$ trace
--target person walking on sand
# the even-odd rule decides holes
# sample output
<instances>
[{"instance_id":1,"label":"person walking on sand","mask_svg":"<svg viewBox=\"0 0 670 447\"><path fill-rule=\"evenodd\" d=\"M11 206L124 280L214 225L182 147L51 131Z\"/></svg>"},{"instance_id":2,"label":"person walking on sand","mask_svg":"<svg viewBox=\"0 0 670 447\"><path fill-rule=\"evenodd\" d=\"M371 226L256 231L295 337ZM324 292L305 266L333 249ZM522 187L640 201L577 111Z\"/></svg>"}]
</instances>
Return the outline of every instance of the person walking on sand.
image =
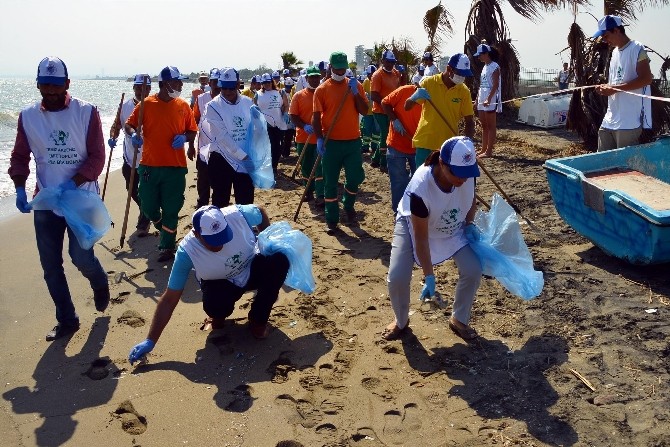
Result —
<instances>
[{"instance_id":1,"label":"person walking on sand","mask_svg":"<svg viewBox=\"0 0 670 447\"><path fill-rule=\"evenodd\" d=\"M207 134L210 141L209 149L205 155L208 166L208 171L212 192L212 204L221 208L230 205L231 190L234 188L236 204L252 204L254 199L254 187L250 174L254 168L252 160L244 151L247 139L247 130L251 122L252 113L259 117L260 111L247 96L242 95L237 89L239 74L233 67L221 68L218 85L221 89L220 94L209 102L201 122L201 126L203 133Z\"/></svg>"},{"instance_id":2,"label":"person walking on sand","mask_svg":"<svg viewBox=\"0 0 670 447\"><path fill-rule=\"evenodd\" d=\"M442 142L456 135L462 118L465 123L465 135L472 139L474 135L474 113L470 91L464 83L466 77L473 75L470 69L470 61L466 55L458 53L450 58L447 67L443 73L433 76L425 76L421 82L421 87L405 102L405 110L411 110L418 102L423 104L421 116L417 130L413 138L413 144L416 149L416 165L420 166L432 151L440 149Z\"/></svg>"},{"instance_id":3,"label":"person walking on sand","mask_svg":"<svg viewBox=\"0 0 670 447\"><path fill-rule=\"evenodd\" d=\"M330 66L331 76L315 90L312 124L317 140L317 152L322 158L324 185L326 232L331 235L337 230L339 221L338 180L343 167L345 174L344 191L342 199L345 223L352 225L356 223L357 218L354 206L359 187L365 177L362 162L359 120L359 115L366 115L368 110L367 98L361 84L353 77L347 81L345 74L348 64L347 55L342 52L333 52L330 57ZM335 117L341 103L342 106L335 121ZM324 139L326 134L329 138L326 144Z\"/></svg>"},{"instance_id":4,"label":"person walking on sand","mask_svg":"<svg viewBox=\"0 0 670 447\"><path fill-rule=\"evenodd\" d=\"M204 93L210 90L208 73L204 72L201 72L198 78L199 86L195 89L192 90L191 95L190 106L192 109L195 105L197 98L200 94ZM185 76L184 79L188 79Z\"/></svg>"},{"instance_id":5,"label":"person walking on sand","mask_svg":"<svg viewBox=\"0 0 670 447\"><path fill-rule=\"evenodd\" d=\"M476 156L483 158L492 156L496 141L497 119L497 113L502 113L501 78L501 71L499 65L493 60L497 58L497 53L495 49L486 44L482 44L477 47L477 51L473 57L479 57L484 66L481 72L479 89L476 101L477 105L480 122L482 126L482 149Z\"/></svg>"},{"instance_id":6,"label":"person walking on sand","mask_svg":"<svg viewBox=\"0 0 670 447\"><path fill-rule=\"evenodd\" d=\"M400 86L400 72L394 66L396 62L396 58L392 51L388 50L382 54L382 65L381 69L375 71L371 78L371 99L373 104L372 108L374 116L380 130L380 138L378 150L374 152L371 161L371 166L380 168L381 172L387 172L387 162L386 158L387 146L387 138L389 130L389 121L388 117L384 112L381 103L382 99L391 92Z\"/></svg>"},{"instance_id":7,"label":"person walking on sand","mask_svg":"<svg viewBox=\"0 0 670 447\"><path fill-rule=\"evenodd\" d=\"M69 95L70 81L65 63L57 57L46 57L39 62L36 81L42 100L23 109L19 114L15 144L11 154L8 172L16 188L16 207L23 213L30 213L31 209L25 189L25 184L30 171L29 165L32 153L36 167L36 191L50 187L60 187L63 191L78 188L99 193L97 178L101 174L105 160L105 150L100 115L95 106ZM46 340L50 341L73 334L79 329L80 325L64 271L62 253L65 233L69 234L68 252L73 263L89 282L92 289L96 310L103 312L108 306L110 295L107 276L92 248L85 250L81 247L64 217L49 210L35 210L34 219L37 247L46 284L56 309L57 324L46 336Z\"/></svg>"},{"instance_id":8,"label":"person walking on sand","mask_svg":"<svg viewBox=\"0 0 670 447\"><path fill-rule=\"evenodd\" d=\"M457 335L465 340L471 340L477 337L476 331L468 325L474 298L480 284L482 272L480 261L468 243L467 235L479 239L479 230L473 222L476 214L475 179L479 174L474 146L470 138L458 136L445 141L438 152L431 153L424 165L419 167L409 183L398 208L394 232L387 280L389 295L395 318L382 332L382 339L394 340L405 332L409 324L410 288L413 264L417 264L423 270L424 284L420 296L421 300L434 298L436 291L436 282L433 267L453 257L459 273L454 296L453 311L448 323L450 329Z\"/></svg>"},{"instance_id":9,"label":"person walking on sand","mask_svg":"<svg viewBox=\"0 0 670 447\"><path fill-rule=\"evenodd\" d=\"M270 225L269 218L262 207L251 205L231 205L221 209L214 206L202 207L193 214L192 221L193 228L180 243L169 278L167 287L157 304L147 338L133 347L128 357L131 364L153 350L179 302L189 274L193 269L200 286L204 311L212 320L212 329L222 328L225 319L233 313L236 303L246 291L256 291L248 315L250 333L257 339L264 339L269 335L271 327L268 322L271 311L287 275L290 265L288 258L282 253L276 253L268 256L260 254L254 227L261 231Z\"/></svg>"},{"instance_id":10,"label":"person walking on sand","mask_svg":"<svg viewBox=\"0 0 670 447\"><path fill-rule=\"evenodd\" d=\"M296 128L296 140L297 150L300 155L303 151L307 151L302 157L301 172L302 178L306 184L316 161L316 138L312 124L314 93L320 82L320 72L316 66L310 66L306 71L305 75L307 87L295 93L292 99L289 111L291 119ZM318 163L315 173L315 176L308 192L307 199L308 203L316 194L315 205L320 208L325 207L323 184L322 164Z\"/></svg>"},{"instance_id":11,"label":"person walking on sand","mask_svg":"<svg viewBox=\"0 0 670 447\"><path fill-rule=\"evenodd\" d=\"M650 85L653 79L649 57L642 43L630 39L627 35L621 17L608 15L598 21L599 28L592 38L601 38L613 49L610 61L608 84L596 85L596 93L607 97L608 107L598 133L598 152L638 144L643 129L652 129L651 98L643 98L626 92L636 93L642 95L650 95Z\"/></svg>"},{"instance_id":12,"label":"person walking on sand","mask_svg":"<svg viewBox=\"0 0 670 447\"><path fill-rule=\"evenodd\" d=\"M141 106L137 105L125 124L126 133L132 134L132 144L143 148L138 174L140 178L139 195L142 212L149 217L160 234L158 262L165 262L173 259L176 242L176 237L179 214L184 202L187 168L184 146L188 141L188 156L191 161L195 155L194 141L198 128L189 105L180 96L184 78L175 66L167 66L159 73L159 93L145 98L141 134L137 134Z\"/></svg>"},{"instance_id":13,"label":"person walking on sand","mask_svg":"<svg viewBox=\"0 0 670 447\"><path fill-rule=\"evenodd\" d=\"M137 74L134 78L133 87L134 97L127 100L122 104L120 113L116 118L112 126L113 129L120 129L126 121L142 98L148 96L151 90L151 81L148 74ZM122 174L125 180L126 192L130 187L131 166L134 159L136 169L141 159L142 151L140 147L135 157L135 148L132 143L130 134L126 133L124 128ZM149 218L142 212L140 201L138 194L139 176L135 174L132 188L131 197L138 207L139 214L136 228L138 237L146 237L149 233L151 222ZM110 149L116 148L117 140L109 138L108 143Z\"/></svg>"},{"instance_id":14,"label":"person walking on sand","mask_svg":"<svg viewBox=\"0 0 670 447\"><path fill-rule=\"evenodd\" d=\"M286 129L287 125L283 115L288 111L288 100L287 96L278 91L277 85L269 73L264 73L261 77L261 88L256 94L253 101L264 115L267 122L267 132L270 140L272 159L272 166L273 170L276 174L279 161L282 155L282 141L283 133Z\"/></svg>"},{"instance_id":15,"label":"person walking on sand","mask_svg":"<svg viewBox=\"0 0 670 447\"><path fill-rule=\"evenodd\" d=\"M196 205L196 209L209 204L211 189L208 172L208 167L204 156L201 155L201 149L210 143L208 136L202 130L200 126L201 117L205 110L208 103L219 94L221 90L218 84L220 70L214 67L210 72L209 77L209 81L210 91L199 95L193 108L194 112L194 118L199 127L196 160L197 179L196 186L198 196Z\"/></svg>"},{"instance_id":16,"label":"person walking on sand","mask_svg":"<svg viewBox=\"0 0 670 447\"><path fill-rule=\"evenodd\" d=\"M387 156L388 172L390 181L392 210L395 214L406 187L416 170L415 157L415 149L412 144L412 138L417 128L421 115L422 106L414 107L407 112L404 108L405 101L417 90L415 85L403 85L386 96L382 101L382 106L391 124L387 140L388 151Z\"/></svg>"}]
</instances>

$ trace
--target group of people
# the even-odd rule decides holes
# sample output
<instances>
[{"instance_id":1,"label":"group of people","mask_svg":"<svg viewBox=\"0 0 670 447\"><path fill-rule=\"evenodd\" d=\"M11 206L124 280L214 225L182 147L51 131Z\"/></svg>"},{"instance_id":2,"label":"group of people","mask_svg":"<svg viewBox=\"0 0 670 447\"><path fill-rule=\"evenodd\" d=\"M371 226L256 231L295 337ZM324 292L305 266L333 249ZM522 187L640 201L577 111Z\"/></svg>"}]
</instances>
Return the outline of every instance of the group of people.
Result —
<instances>
[{"instance_id":1,"label":"group of people","mask_svg":"<svg viewBox=\"0 0 670 447\"><path fill-rule=\"evenodd\" d=\"M481 265L468 243L481 237L475 224L475 180L479 173L474 142L474 107L464 79L473 74L466 54L453 54L443 72L430 75L427 62L418 87L397 69L393 52L386 51L380 68L366 68L370 90L353 76L347 77L348 62L346 54L334 51L327 62L307 68L301 76L303 85L287 104L266 77L252 81L253 98L239 91L239 73L232 67L211 70L191 106L180 98L184 78L176 67L167 66L158 74L158 93L149 96L151 85L148 74L137 74L133 84L134 97L123 103L115 126L123 127L124 167L127 188L139 207L138 236L146 233L151 224L160 231L159 262L175 258L166 289L158 303L147 338L130 350L131 363L153 349L180 298L190 271L194 270L203 294L203 308L215 328L221 326L245 291L257 290L249 312L249 329L254 337L265 338L270 333L269 316L291 264L283 253L266 256L259 252L256 234L271 223L265 209L254 204L253 163L244 149L250 119L288 113L303 160L303 177L315 166L312 195L325 210L326 232L336 233L341 214L337 192L340 171L344 168L343 219L350 223L356 222L355 198L364 179L359 116L363 116L363 130L372 100L374 122L385 124L388 136L379 142L379 162L384 157L388 169L395 224L387 283L395 319L381 331L387 341L401 336L409 324L410 285L414 263L421 267L425 279L421 298L432 298L437 293L433 266L454 258L459 274L449 328L466 341L478 336L469 324L471 308L481 277ZM9 172L16 189L16 206L23 214L32 212L25 188L31 154L36 162L37 191L51 187L99 192L97 180L104 166L105 150L99 113L96 107L68 94L70 80L65 62L53 56L39 62L36 82L43 99L20 112ZM34 222L38 251L47 287L56 308L57 325L45 336L48 341L67 336L79 330L79 322L65 276L62 253L65 232L69 240L69 253L73 263L90 282L97 311L104 312L110 300L107 276L92 248L80 247L64 217L51 210L34 210ZM644 101L621 91L644 92L650 81L649 60L643 46L627 37L620 18L608 16L600 20L597 34L614 48L609 83L596 89L610 100L600 133L602 147L630 141L647 124ZM476 103L483 123L500 108L500 68L490 59L491 47L482 43L475 53L485 65ZM178 215L184 203L186 160L198 156L198 208L192 216L192 230L176 245ZM66 164L58 160L63 145L71 156ZM483 137L483 148L492 149L494 137ZM137 183L130 183L132 169L137 171ZM459 123L464 122L464 136L458 135ZM231 187L235 193L235 205L230 204Z\"/></svg>"}]
</instances>

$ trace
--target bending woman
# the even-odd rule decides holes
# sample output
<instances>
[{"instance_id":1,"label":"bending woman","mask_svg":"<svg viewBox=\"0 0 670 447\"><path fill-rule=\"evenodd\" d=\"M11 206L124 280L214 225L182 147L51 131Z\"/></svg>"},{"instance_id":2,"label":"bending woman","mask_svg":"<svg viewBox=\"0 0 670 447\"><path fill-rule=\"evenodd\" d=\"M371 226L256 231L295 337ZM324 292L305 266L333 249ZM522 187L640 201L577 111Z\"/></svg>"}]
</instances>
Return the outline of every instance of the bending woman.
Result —
<instances>
[{"instance_id":1,"label":"bending woman","mask_svg":"<svg viewBox=\"0 0 670 447\"><path fill-rule=\"evenodd\" d=\"M391 340L399 337L409 325L410 286L413 264L419 265L423 271L425 284L421 293L421 299L434 297L436 284L433 267L453 257L459 272L459 277L456 287L452 315L449 321L449 328L460 337L466 340L477 338L477 332L468 325L473 301L481 280L482 270L479 260L468 244L466 237L467 232L479 233L473 222L476 210L475 193L475 179L479 174L473 142L467 137L457 136L446 141L439 151L434 151L416 171L409 183L399 205L394 232L387 283L395 320L386 327L382 334L382 339Z\"/></svg>"},{"instance_id":2,"label":"bending woman","mask_svg":"<svg viewBox=\"0 0 670 447\"><path fill-rule=\"evenodd\" d=\"M479 58L485 65L481 72L480 85L477 98L477 106L479 118L482 126L482 149L477 155L481 158L492 156L494 147L496 140L496 113L502 112L501 84L500 66L492 59L492 54L495 58L495 49L485 44L478 45L477 52L473 55Z\"/></svg>"}]
</instances>

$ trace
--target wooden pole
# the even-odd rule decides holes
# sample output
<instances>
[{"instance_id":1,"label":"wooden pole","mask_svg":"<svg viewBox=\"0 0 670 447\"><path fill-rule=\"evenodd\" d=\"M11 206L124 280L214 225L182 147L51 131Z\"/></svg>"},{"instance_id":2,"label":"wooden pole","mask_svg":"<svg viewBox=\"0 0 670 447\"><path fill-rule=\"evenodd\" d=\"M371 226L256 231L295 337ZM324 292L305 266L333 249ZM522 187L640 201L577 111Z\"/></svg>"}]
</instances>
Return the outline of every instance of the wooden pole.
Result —
<instances>
[{"instance_id":1,"label":"wooden pole","mask_svg":"<svg viewBox=\"0 0 670 447\"><path fill-rule=\"evenodd\" d=\"M116 140L120 133L120 125L119 127L121 109L123 104L125 93L122 93L120 102L117 111L116 115L115 120L110 131L110 138ZM108 159L106 172L102 195L102 201L104 202L106 191L111 162L113 150L113 147L110 147L110 151Z\"/></svg>"},{"instance_id":2,"label":"wooden pole","mask_svg":"<svg viewBox=\"0 0 670 447\"><path fill-rule=\"evenodd\" d=\"M125 210L120 241L120 247L123 248L127 226L129 210L136 172L136 165L139 146L134 146L134 151L129 180L129 185ZM151 83L149 76L145 76L143 80L142 89L138 119L138 126L136 130L136 134L141 136L144 108L144 102L146 94L146 86Z\"/></svg>"}]
</instances>

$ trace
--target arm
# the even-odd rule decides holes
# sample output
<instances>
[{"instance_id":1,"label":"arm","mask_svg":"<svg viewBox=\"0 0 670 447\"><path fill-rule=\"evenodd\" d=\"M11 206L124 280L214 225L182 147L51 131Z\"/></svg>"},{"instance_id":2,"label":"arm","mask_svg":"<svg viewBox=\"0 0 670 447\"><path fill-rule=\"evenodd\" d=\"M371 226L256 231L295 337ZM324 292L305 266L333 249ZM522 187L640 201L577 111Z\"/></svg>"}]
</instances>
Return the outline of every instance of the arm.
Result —
<instances>
[{"instance_id":1,"label":"arm","mask_svg":"<svg viewBox=\"0 0 670 447\"><path fill-rule=\"evenodd\" d=\"M147 338L155 343L157 342L166 326L170 320L174 310L179 302L183 290L175 290L167 288L159 300L155 311Z\"/></svg>"},{"instance_id":2,"label":"arm","mask_svg":"<svg viewBox=\"0 0 670 447\"><path fill-rule=\"evenodd\" d=\"M289 107L288 96L283 90L281 95L282 97L282 103L281 110L282 114L288 112Z\"/></svg>"},{"instance_id":3,"label":"arm","mask_svg":"<svg viewBox=\"0 0 670 447\"><path fill-rule=\"evenodd\" d=\"M404 108L407 112L408 111L412 109L412 108L418 103L409 98L405 101Z\"/></svg>"},{"instance_id":4,"label":"arm","mask_svg":"<svg viewBox=\"0 0 670 447\"><path fill-rule=\"evenodd\" d=\"M24 187L27 178L30 172L29 169L29 165L31 157L31 152L27 137L22 124L22 114L20 114L18 119L17 132L14 148L13 148L10 159L10 166L8 172L14 183L15 187Z\"/></svg>"},{"instance_id":5,"label":"arm","mask_svg":"<svg viewBox=\"0 0 670 447\"><path fill-rule=\"evenodd\" d=\"M373 103L377 103L380 107L381 106L381 102L382 100L381 95L379 92L375 91L371 91L371 99Z\"/></svg>"},{"instance_id":6,"label":"arm","mask_svg":"<svg viewBox=\"0 0 670 447\"><path fill-rule=\"evenodd\" d=\"M319 112L314 112L313 115L312 120L312 124L314 131L314 133L317 139L322 139L323 135L321 123L321 113Z\"/></svg>"},{"instance_id":7,"label":"arm","mask_svg":"<svg viewBox=\"0 0 670 447\"><path fill-rule=\"evenodd\" d=\"M101 173L105 162L105 148L100 117L97 108L93 107L90 118L86 140L86 145L88 157L81 165L76 175L72 178L77 186L89 181L95 181Z\"/></svg>"},{"instance_id":8,"label":"arm","mask_svg":"<svg viewBox=\"0 0 670 447\"><path fill-rule=\"evenodd\" d=\"M185 133L187 139L188 145L187 155L189 159L189 160L193 160L195 156L195 149L194 145L195 137L197 132L189 130L188 129Z\"/></svg>"},{"instance_id":9,"label":"arm","mask_svg":"<svg viewBox=\"0 0 670 447\"><path fill-rule=\"evenodd\" d=\"M411 216L414 235L414 240L416 244L416 252L418 260L422 268L424 276L434 275L428 239L428 218L423 218L413 214Z\"/></svg>"},{"instance_id":10,"label":"arm","mask_svg":"<svg viewBox=\"0 0 670 447\"><path fill-rule=\"evenodd\" d=\"M300 128L304 128L305 125L311 123L307 123L302 120L299 116L294 114L289 114L291 121L296 127Z\"/></svg>"},{"instance_id":11,"label":"arm","mask_svg":"<svg viewBox=\"0 0 670 447\"><path fill-rule=\"evenodd\" d=\"M367 98L363 89L359 82L358 87L357 94L353 94L356 108L358 113L362 115L367 115L368 111L368 103Z\"/></svg>"},{"instance_id":12,"label":"arm","mask_svg":"<svg viewBox=\"0 0 670 447\"><path fill-rule=\"evenodd\" d=\"M264 208L259 206L258 207L262 217L262 220L258 227L259 230L262 231L267 228L270 224L270 221L268 216Z\"/></svg>"},{"instance_id":13,"label":"arm","mask_svg":"<svg viewBox=\"0 0 670 447\"><path fill-rule=\"evenodd\" d=\"M483 103L484 106L488 106L493 98L496 94L500 83L500 68L499 68L494 71L492 78L492 87L490 91L488 96Z\"/></svg>"},{"instance_id":14,"label":"arm","mask_svg":"<svg viewBox=\"0 0 670 447\"><path fill-rule=\"evenodd\" d=\"M384 101L382 103L382 108L384 112L389 118L391 122L398 118L394 111L393 107L389 104Z\"/></svg>"},{"instance_id":15,"label":"arm","mask_svg":"<svg viewBox=\"0 0 670 447\"><path fill-rule=\"evenodd\" d=\"M248 155L241 149L228 132L228 130L222 119L216 111L212 110L212 104L210 103L207 107L205 113L201 122L202 130L209 138L212 143L228 154L233 158L237 160L244 160Z\"/></svg>"},{"instance_id":16,"label":"arm","mask_svg":"<svg viewBox=\"0 0 670 447\"><path fill-rule=\"evenodd\" d=\"M613 87L619 90L628 91L639 89L651 84L653 77L650 67L650 62L648 58L637 62L636 69L638 77L622 84L616 85L603 84L596 87L596 92L604 96L609 96L618 92L611 87Z\"/></svg>"},{"instance_id":17,"label":"arm","mask_svg":"<svg viewBox=\"0 0 670 447\"><path fill-rule=\"evenodd\" d=\"M473 202L469 211L467 212L465 220L466 225L474 222L475 217L477 210L476 199L477 198L473 197Z\"/></svg>"},{"instance_id":18,"label":"arm","mask_svg":"<svg viewBox=\"0 0 670 447\"><path fill-rule=\"evenodd\" d=\"M465 128L464 133L468 138L473 139L475 134L475 127L474 116L472 115L468 115L463 118L465 122Z\"/></svg>"},{"instance_id":19,"label":"arm","mask_svg":"<svg viewBox=\"0 0 670 447\"><path fill-rule=\"evenodd\" d=\"M199 124L201 117L201 112L199 108L199 103L197 100L194 105L193 110L194 117L196 124Z\"/></svg>"}]
</instances>

